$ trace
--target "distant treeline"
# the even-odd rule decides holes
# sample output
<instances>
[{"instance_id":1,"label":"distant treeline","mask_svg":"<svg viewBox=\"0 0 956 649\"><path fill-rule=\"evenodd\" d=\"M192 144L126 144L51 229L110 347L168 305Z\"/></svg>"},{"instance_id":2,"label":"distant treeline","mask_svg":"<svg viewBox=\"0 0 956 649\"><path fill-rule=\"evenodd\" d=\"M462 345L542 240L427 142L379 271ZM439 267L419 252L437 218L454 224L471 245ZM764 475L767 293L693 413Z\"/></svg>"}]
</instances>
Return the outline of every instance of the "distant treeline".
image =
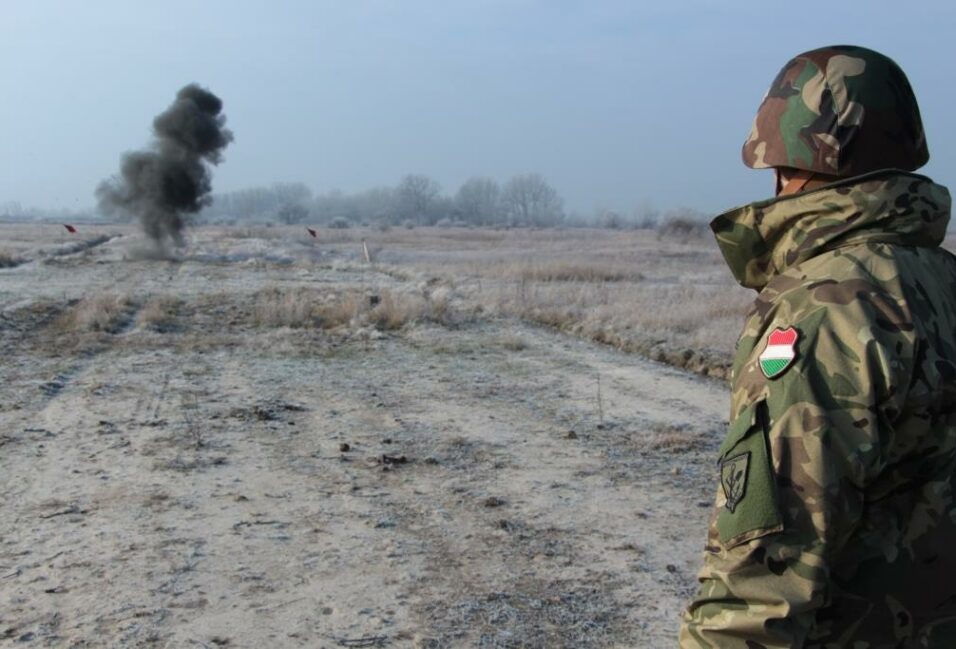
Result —
<instances>
[{"instance_id":1,"label":"distant treeline","mask_svg":"<svg viewBox=\"0 0 956 649\"><path fill-rule=\"evenodd\" d=\"M90 209L47 208L24 207L17 201L0 202L0 221L7 222L33 221L74 222L98 221L100 216Z\"/></svg>"},{"instance_id":2,"label":"distant treeline","mask_svg":"<svg viewBox=\"0 0 956 649\"><path fill-rule=\"evenodd\" d=\"M306 223L333 227L370 226L551 227L560 225L569 227L652 228L677 219L697 226L707 220L703 214L687 209L675 210L662 214L649 207L642 207L628 214L602 208L589 216L565 212L563 200L555 188L539 175L532 173L513 177L502 185L493 179L481 177L469 179L453 194L445 194L437 182L425 175L408 174L395 187L379 187L353 193L334 190L316 195L303 183L285 183L213 195L213 203L201 212L199 220L213 223L232 224L246 222L279 222L287 224Z\"/></svg>"},{"instance_id":3,"label":"distant treeline","mask_svg":"<svg viewBox=\"0 0 956 649\"><path fill-rule=\"evenodd\" d=\"M424 175L408 174L395 187L380 187L350 194L335 190L314 196L306 185L300 183L282 184L214 195L213 204L202 212L202 217L211 220L277 220L287 224L307 222L319 224L414 225L468 225L549 226L561 223L565 217L563 201L554 188L537 174L517 175L502 186L490 178L473 178L464 183L453 196L444 194L436 181Z\"/></svg>"},{"instance_id":4,"label":"distant treeline","mask_svg":"<svg viewBox=\"0 0 956 649\"><path fill-rule=\"evenodd\" d=\"M705 229L707 215L687 208L674 209L662 213L647 204L628 212L600 208L589 214L565 211L562 197L542 176L532 173L513 177L502 184L491 178L479 177L469 179L452 194L444 193L437 182L425 175L408 174L395 186L378 187L353 193L334 190L315 195L305 183L282 183L213 195L212 203L195 216L186 217L198 223L231 224L256 223L309 224L343 228L358 226L383 227L449 226L468 227L600 227L620 229L651 228L682 235L699 233ZM24 208L17 202L0 203L0 220L73 221L99 220L101 216L92 210L81 210Z\"/></svg>"}]
</instances>

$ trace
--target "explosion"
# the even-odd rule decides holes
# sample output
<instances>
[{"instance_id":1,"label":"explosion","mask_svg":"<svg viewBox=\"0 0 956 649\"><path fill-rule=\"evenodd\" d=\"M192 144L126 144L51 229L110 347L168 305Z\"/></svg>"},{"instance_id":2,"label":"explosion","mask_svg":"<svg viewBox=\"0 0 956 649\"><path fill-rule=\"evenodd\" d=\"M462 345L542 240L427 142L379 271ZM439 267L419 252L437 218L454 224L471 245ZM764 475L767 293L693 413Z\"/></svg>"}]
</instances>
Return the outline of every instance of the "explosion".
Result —
<instances>
[{"instance_id":1,"label":"explosion","mask_svg":"<svg viewBox=\"0 0 956 649\"><path fill-rule=\"evenodd\" d=\"M233 140L233 133L224 127L226 119L222 113L222 102L217 96L195 84L190 84L180 90L171 106L153 119L154 141L144 150L127 152L122 156L120 174L102 182L96 190L99 207L106 214L117 214L129 218L138 218L146 235L163 254L168 254L170 245L181 248L184 244L183 233L189 214L195 214L211 202L211 166L221 162L223 149Z\"/></svg>"}]
</instances>

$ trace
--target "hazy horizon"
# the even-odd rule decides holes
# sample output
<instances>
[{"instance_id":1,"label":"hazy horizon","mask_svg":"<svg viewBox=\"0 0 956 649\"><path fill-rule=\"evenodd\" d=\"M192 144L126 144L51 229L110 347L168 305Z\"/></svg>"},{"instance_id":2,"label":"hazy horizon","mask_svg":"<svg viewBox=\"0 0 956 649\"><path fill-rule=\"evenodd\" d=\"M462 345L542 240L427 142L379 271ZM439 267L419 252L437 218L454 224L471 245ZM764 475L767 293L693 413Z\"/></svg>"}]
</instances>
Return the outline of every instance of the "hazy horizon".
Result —
<instances>
[{"instance_id":1,"label":"hazy horizon","mask_svg":"<svg viewBox=\"0 0 956 649\"><path fill-rule=\"evenodd\" d=\"M769 195L772 183L768 172L753 172L740 163L740 148L764 92L783 62L798 52L827 44L850 43L876 48L895 59L907 73L920 101L932 159L921 171L946 185L956 182L956 145L948 115L956 97L946 62L956 60L952 34L956 8L938 0L905 7L906 19L918 29L901 28L899 4L805 2L789 13L752 0L733 4L705 0L665 3L607 2L593 5L535 1L440 2L124 3L111 0L94 4L42 2L7 4L0 30L0 81L5 99L0 108L0 202L52 209L91 209L97 184L118 172L120 156L149 142L152 118L168 107L180 86L195 81L220 96L234 140L212 175L215 194L276 183L303 182L318 194L334 189L350 192L396 184L408 172L429 175L450 195L468 178L486 175L502 182L517 174L539 173L557 189L569 210L587 213L602 206L627 212L647 203L665 209L682 205L711 213Z\"/></svg>"}]
</instances>

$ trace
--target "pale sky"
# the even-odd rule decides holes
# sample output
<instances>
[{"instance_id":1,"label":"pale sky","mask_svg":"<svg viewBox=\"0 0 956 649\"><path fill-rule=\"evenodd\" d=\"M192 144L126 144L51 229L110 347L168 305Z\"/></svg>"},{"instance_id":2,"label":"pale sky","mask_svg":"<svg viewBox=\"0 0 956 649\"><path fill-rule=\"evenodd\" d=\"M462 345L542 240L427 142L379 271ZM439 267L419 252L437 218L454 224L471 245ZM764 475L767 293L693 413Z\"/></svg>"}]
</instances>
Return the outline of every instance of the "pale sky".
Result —
<instances>
[{"instance_id":1,"label":"pale sky","mask_svg":"<svg viewBox=\"0 0 956 649\"><path fill-rule=\"evenodd\" d=\"M828 44L861 44L890 55L905 69L920 101L932 158L923 171L945 185L956 182L956 83L956 4L950 0L848 1L695 0L578 2L533 0L301 1L0 0L0 203L17 200L25 206L80 208L92 206L95 184L118 170L120 153L148 143L152 118L167 107L181 85L196 81L221 97L235 139L213 176L214 191L302 180L317 192L394 185L406 172L429 174L450 194L467 178L478 175L504 180L518 173L539 172L559 190L569 208L585 212L601 206L628 211L645 202L663 208L686 206L713 212L771 195L771 175L743 167L739 150L764 91L782 65L794 54Z\"/></svg>"}]
</instances>

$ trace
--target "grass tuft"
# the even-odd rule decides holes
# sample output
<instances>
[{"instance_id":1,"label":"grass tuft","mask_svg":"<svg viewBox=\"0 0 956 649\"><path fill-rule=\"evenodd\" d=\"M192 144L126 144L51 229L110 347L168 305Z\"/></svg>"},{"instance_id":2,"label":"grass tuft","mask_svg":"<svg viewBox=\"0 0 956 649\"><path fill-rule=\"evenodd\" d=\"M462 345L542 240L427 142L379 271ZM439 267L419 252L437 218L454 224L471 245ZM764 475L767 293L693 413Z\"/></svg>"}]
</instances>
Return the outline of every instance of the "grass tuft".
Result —
<instances>
[{"instance_id":1,"label":"grass tuft","mask_svg":"<svg viewBox=\"0 0 956 649\"><path fill-rule=\"evenodd\" d=\"M329 294L306 288L283 289L279 288L268 288L257 293L253 314L253 322L256 326L263 327L315 328L330 329L349 324L356 316L360 308L361 298L357 292L349 291L339 294Z\"/></svg>"},{"instance_id":2,"label":"grass tuft","mask_svg":"<svg viewBox=\"0 0 956 649\"><path fill-rule=\"evenodd\" d=\"M684 425L676 425L665 423L659 423L652 427L651 449L676 454L701 449L707 446L709 437Z\"/></svg>"},{"instance_id":3,"label":"grass tuft","mask_svg":"<svg viewBox=\"0 0 956 649\"><path fill-rule=\"evenodd\" d=\"M98 332L115 333L122 329L130 320L133 304L128 295L112 293L105 293L96 295L85 297L64 312L54 324L54 329L61 333L81 333Z\"/></svg>"},{"instance_id":4,"label":"grass tuft","mask_svg":"<svg viewBox=\"0 0 956 649\"><path fill-rule=\"evenodd\" d=\"M184 302L178 297L167 295L161 295L151 298L137 315L137 323L139 327L162 333L168 332L174 329L177 316Z\"/></svg>"},{"instance_id":5,"label":"grass tuft","mask_svg":"<svg viewBox=\"0 0 956 649\"><path fill-rule=\"evenodd\" d=\"M424 319L428 306L425 299L419 296L386 292L379 296L379 303L367 313L367 321L377 329L383 331L391 331L400 329L408 324Z\"/></svg>"},{"instance_id":6,"label":"grass tuft","mask_svg":"<svg viewBox=\"0 0 956 649\"><path fill-rule=\"evenodd\" d=\"M12 268L18 266L24 262L24 260L13 253L6 251L0 251L0 268Z\"/></svg>"},{"instance_id":7,"label":"grass tuft","mask_svg":"<svg viewBox=\"0 0 956 649\"><path fill-rule=\"evenodd\" d=\"M368 326L381 331L396 331L416 322L427 321L449 324L453 321L453 312L447 296L433 294L427 296L411 292L383 290L373 294L356 289L333 292L323 292L306 288L270 288L259 292L256 296L252 317L254 325L260 327L277 327L331 329L343 327L358 328Z\"/></svg>"}]
</instances>

